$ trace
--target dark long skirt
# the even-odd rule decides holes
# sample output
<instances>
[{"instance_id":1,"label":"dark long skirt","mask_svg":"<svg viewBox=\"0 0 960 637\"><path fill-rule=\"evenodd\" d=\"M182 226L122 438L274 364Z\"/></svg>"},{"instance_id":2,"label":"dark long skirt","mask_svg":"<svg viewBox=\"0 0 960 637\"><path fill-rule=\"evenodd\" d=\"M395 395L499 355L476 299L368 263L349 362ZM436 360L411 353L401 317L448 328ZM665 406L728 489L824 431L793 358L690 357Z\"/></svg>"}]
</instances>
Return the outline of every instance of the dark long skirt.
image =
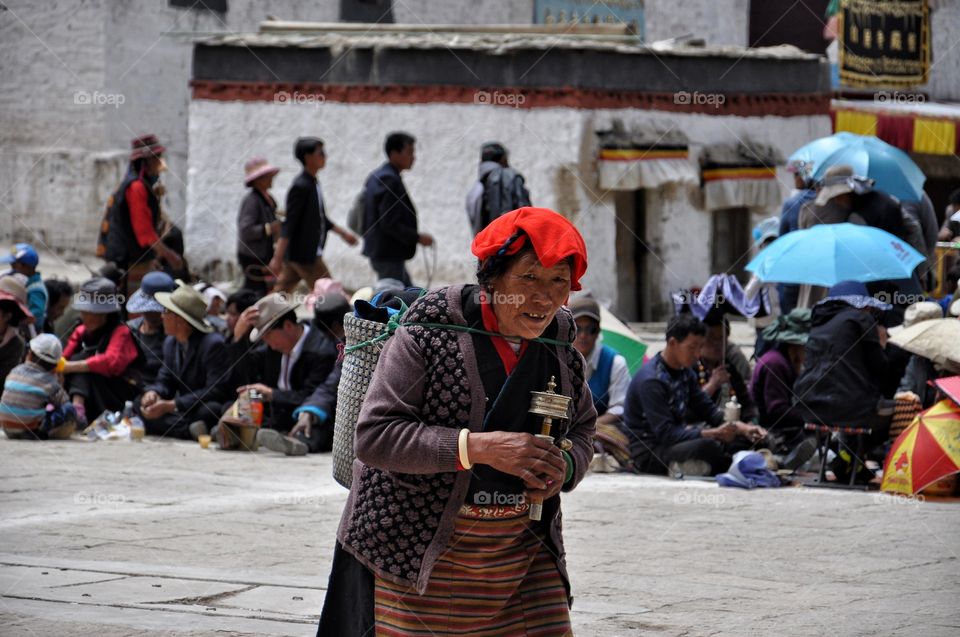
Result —
<instances>
[{"instance_id":1,"label":"dark long skirt","mask_svg":"<svg viewBox=\"0 0 960 637\"><path fill-rule=\"evenodd\" d=\"M338 540L335 547L333 562L327 590L317 632L317 637L371 637L375 634L374 613L374 575L351 554L345 550Z\"/></svg>"}]
</instances>

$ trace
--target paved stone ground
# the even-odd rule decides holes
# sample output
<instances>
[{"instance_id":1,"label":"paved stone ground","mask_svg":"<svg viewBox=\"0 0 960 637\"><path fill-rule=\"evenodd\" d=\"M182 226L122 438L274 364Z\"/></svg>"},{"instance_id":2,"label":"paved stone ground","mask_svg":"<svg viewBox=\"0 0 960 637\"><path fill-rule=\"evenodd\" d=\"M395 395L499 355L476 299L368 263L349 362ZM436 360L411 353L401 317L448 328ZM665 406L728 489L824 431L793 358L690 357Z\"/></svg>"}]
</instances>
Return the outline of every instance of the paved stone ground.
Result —
<instances>
[{"instance_id":1,"label":"paved stone ground","mask_svg":"<svg viewBox=\"0 0 960 637\"><path fill-rule=\"evenodd\" d=\"M27 443L0 439L0 531L0 634L36 637L51 635L312 635L323 599L336 525L347 493L330 478L330 455L288 458L263 450L254 454L201 450L197 444L165 441ZM960 504L899 499L879 495L797 488L750 492L721 489L712 484L610 474L589 476L575 493L564 496L566 538L576 600L572 616L577 636L656 635L956 635L960 630L957 596L960 589Z\"/></svg>"}]
</instances>

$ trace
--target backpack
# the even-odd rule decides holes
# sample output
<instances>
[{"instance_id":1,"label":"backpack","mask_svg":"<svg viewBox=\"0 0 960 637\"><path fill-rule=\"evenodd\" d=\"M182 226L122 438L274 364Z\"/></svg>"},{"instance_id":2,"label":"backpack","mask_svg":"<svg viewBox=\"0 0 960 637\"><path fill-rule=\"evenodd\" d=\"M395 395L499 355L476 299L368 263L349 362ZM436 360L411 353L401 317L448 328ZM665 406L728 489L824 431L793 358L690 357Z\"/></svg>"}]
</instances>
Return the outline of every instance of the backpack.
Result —
<instances>
[{"instance_id":1,"label":"backpack","mask_svg":"<svg viewBox=\"0 0 960 637\"><path fill-rule=\"evenodd\" d=\"M524 178L516 171L508 167L499 167L490 171L482 181L484 189L482 199L482 228L503 214L518 208L531 205L529 193L525 187Z\"/></svg>"},{"instance_id":2,"label":"backpack","mask_svg":"<svg viewBox=\"0 0 960 637\"><path fill-rule=\"evenodd\" d=\"M347 214L346 223L347 227L353 232L359 236L363 236L365 232L365 210L366 186L364 185L357 195Z\"/></svg>"}]
</instances>

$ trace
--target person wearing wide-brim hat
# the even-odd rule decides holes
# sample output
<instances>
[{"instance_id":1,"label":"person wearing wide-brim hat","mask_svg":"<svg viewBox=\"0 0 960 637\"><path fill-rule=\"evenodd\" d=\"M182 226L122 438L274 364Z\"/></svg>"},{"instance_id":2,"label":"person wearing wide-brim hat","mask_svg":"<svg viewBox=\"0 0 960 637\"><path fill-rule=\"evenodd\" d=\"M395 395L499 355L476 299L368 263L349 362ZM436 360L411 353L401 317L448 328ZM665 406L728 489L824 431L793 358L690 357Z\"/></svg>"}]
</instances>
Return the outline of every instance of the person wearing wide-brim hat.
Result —
<instances>
[{"instance_id":1,"label":"person wearing wide-brim hat","mask_svg":"<svg viewBox=\"0 0 960 637\"><path fill-rule=\"evenodd\" d=\"M281 224L276 215L277 203L269 191L275 176L280 170L261 157L253 157L244 164L244 185L250 189L242 201L237 220L238 245L237 250L238 260L244 274L244 288L254 290L262 296L269 291L268 280L271 276L267 267L274 255L274 243L280 234Z\"/></svg>"},{"instance_id":2,"label":"person wearing wide-brim hat","mask_svg":"<svg viewBox=\"0 0 960 637\"><path fill-rule=\"evenodd\" d=\"M183 265L181 257L161 240L163 225L159 193L159 175L167 169L163 157L166 150L155 134L147 134L132 139L129 169L122 182L110 199L98 242L97 255L107 261L114 263L125 272L125 279L121 285L121 292L128 294L139 287L140 279L148 272L154 269L158 258L177 271Z\"/></svg>"},{"instance_id":3,"label":"person wearing wide-brim hat","mask_svg":"<svg viewBox=\"0 0 960 637\"><path fill-rule=\"evenodd\" d=\"M793 390L804 399L795 406L805 422L836 426L850 426L870 428L873 432L865 441L866 452L886 440L893 411L893 401L883 399L882 376L890 364L886 350L887 332L882 322L884 315L892 306L868 294L865 284L857 282L842 282L829 289L827 298L813 307L810 333L805 350L805 363ZM853 467L842 453L834 470L839 478Z\"/></svg>"},{"instance_id":4,"label":"person wearing wide-brim hat","mask_svg":"<svg viewBox=\"0 0 960 637\"><path fill-rule=\"evenodd\" d=\"M257 436L258 444L287 455L301 455L324 450L327 442L320 427L312 429L309 437L302 432L293 436L289 435L297 423L295 412L329 376L336 363L336 345L325 331L307 322L299 322L295 312L300 302L281 293L272 293L241 313L235 327L234 342L230 347L238 372L238 393L253 389L259 391L263 398L265 407L263 425ZM242 341L247 338L254 343L262 343L246 353Z\"/></svg>"},{"instance_id":5,"label":"person wearing wide-brim hat","mask_svg":"<svg viewBox=\"0 0 960 637\"><path fill-rule=\"evenodd\" d=\"M25 342L18 329L21 324L33 321L33 317L27 305L27 291L23 283L14 275L0 277L0 387L9 372L22 361L25 348Z\"/></svg>"},{"instance_id":6,"label":"person wearing wide-brim hat","mask_svg":"<svg viewBox=\"0 0 960 637\"><path fill-rule=\"evenodd\" d=\"M161 314L165 308L156 301L154 295L159 292L171 292L177 287L173 278L165 272L155 271L147 274L143 277L140 287L127 301L125 305L128 315L138 315L127 321L138 347L141 358L140 363L141 377L144 384L149 384L154 381L162 365L162 351L165 338Z\"/></svg>"},{"instance_id":7,"label":"person wearing wide-brim hat","mask_svg":"<svg viewBox=\"0 0 960 637\"><path fill-rule=\"evenodd\" d=\"M804 419L793 406L794 394L793 388L805 360L805 349L811 326L811 311L807 309L796 309L787 314L778 316L762 333L763 340L770 347L758 358L750 383L750 393L757 407L759 424L768 429L772 452L779 454L787 454L805 440ZM803 447L803 453L788 455L784 468L796 469L809 459L815 449L808 444Z\"/></svg>"},{"instance_id":8,"label":"person wearing wide-brim hat","mask_svg":"<svg viewBox=\"0 0 960 637\"><path fill-rule=\"evenodd\" d=\"M81 323L70 335L63 354L68 361L64 368L65 386L77 411L78 419L81 423L99 416L104 410L121 411L126 400L132 400L138 391L139 373L135 366L139 353L130 330L121 320L121 296L115 284L106 278L96 277L83 282L74 298L73 306L80 314Z\"/></svg>"},{"instance_id":9,"label":"person wearing wide-brim hat","mask_svg":"<svg viewBox=\"0 0 960 637\"><path fill-rule=\"evenodd\" d=\"M148 385L137 402L137 409L144 421L146 432L151 435L185 439L196 439L217 422L229 393L230 368L224 339L206 319L206 303L201 294L187 284L178 281L178 287L172 292L155 292L154 299L163 308L162 319L166 337L163 347L163 363L154 382Z\"/></svg>"},{"instance_id":10,"label":"person wearing wide-brim hat","mask_svg":"<svg viewBox=\"0 0 960 637\"><path fill-rule=\"evenodd\" d=\"M938 391L931 381L941 377L955 375L960 372L956 365L945 364L940 365L927 358L916 354L912 354L899 384L895 399L913 399L919 402L924 409L931 407L936 401ZM892 337L906 329L925 321L936 321L944 318L941 306L937 302L924 301L915 303L907 308L902 325L888 329L889 333Z\"/></svg>"}]
</instances>

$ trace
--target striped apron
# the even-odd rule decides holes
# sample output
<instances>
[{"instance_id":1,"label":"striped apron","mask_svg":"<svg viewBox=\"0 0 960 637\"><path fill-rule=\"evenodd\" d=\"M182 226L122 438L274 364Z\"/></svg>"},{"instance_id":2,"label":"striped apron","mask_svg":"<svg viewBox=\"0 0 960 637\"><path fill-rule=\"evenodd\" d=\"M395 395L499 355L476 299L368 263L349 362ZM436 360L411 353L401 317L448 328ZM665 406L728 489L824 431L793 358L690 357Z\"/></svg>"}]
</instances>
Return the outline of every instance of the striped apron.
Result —
<instances>
[{"instance_id":1,"label":"striped apron","mask_svg":"<svg viewBox=\"0 0 960 637\"><path fill-rule=\"evenodd\" d=\"M570 624L566 589L546 540L531 528L526 504L516 507L489 507L465 505L461 508L448 549L437 559L427 589L421 597L413 587L399 585L379 577L375 580L375 619L377 636L396 637L446 635L468 635L475 637L516 635L543 636L572 635Z\"/></svg>"}]
</instances>

